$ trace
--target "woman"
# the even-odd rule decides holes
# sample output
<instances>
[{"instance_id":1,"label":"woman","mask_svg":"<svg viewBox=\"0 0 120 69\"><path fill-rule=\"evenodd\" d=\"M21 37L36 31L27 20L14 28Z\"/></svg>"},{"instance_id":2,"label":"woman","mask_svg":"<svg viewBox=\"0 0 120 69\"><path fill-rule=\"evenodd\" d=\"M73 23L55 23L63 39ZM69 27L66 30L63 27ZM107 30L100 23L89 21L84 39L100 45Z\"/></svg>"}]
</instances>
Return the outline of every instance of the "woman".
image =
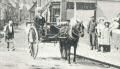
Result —
<instances>
[{"instance_id":1,"label":"woman","mask_svg":"<svg viewBox=\"0 0 120 69\"><path fill-rule=\"evenodd\" d=\"M101 33L100 36L100 41L98 51L101 51L101 47L104 53L105 52L110 52L110 31L111 33L110 28L110 21L109 23L108 21L104 23L104 27L103 28L100 32Z\"/></svg>"},{"instance_id":2,"label":"woman","mask_svg":"<svg viewBox=\"0 0 120 69\"><path fill-rule=\"evenodd\" d=\"M102 42L101 36L102 30L106 27L104 26L105 18L99 18L97 22L96 30L97 38L97 47L98 51L100 51L99 47L100 49L100 45Z\"/></svg>"}]
</instances>

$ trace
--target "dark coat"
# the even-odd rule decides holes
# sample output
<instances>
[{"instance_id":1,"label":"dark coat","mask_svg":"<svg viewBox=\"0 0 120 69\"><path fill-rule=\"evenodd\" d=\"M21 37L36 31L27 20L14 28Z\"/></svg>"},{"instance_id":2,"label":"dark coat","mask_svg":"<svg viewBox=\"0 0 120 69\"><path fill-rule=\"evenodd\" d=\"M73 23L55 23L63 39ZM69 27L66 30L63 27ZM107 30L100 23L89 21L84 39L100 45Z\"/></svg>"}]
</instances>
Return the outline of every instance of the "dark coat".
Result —
<instances>
[{"instance_id":1,"label":"dark coat","mask_svg":"<svg viewBox=\"0 0 120 69\"><path fill-rule=\"evenodd\" d=\"M34 17L34 21L35 23L34 24L36 28L39 28L40 26L44 26L45 22L45 18L44 17L40 18L37 16Z\"/></svg>"},{"instance_id":2,"label":"dark coat","mask_svg":"<svg viewBox=\"0 0 120 69\"><path fill-rule=\"evenodd\" d=\"M6 32L5 30L6 34L6 39L13 39L14 37L14 29L12 24L12 32L10 32L9 27L7 24L6 28Z\"/></svg>"},{"instance_id":3,"label":"dark coat","mask_svg":"<svg viewBox=\"0 0 120 69\"><path fill-rule=\"evenodd\" d=\"M94 33L95 33L95 30L96 24L94 20L92 20L89 22L88 29L89 30L87 30L89 34Z\"/></svg>"}]
</instances>

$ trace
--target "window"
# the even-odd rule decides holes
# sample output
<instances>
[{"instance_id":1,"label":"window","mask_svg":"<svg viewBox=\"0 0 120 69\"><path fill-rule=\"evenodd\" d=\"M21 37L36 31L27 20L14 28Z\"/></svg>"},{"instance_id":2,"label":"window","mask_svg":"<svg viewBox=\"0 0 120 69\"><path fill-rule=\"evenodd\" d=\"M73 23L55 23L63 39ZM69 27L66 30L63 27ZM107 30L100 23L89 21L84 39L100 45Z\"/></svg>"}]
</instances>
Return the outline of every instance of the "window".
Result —
<instances>
[{"instance_id":1,"label":"window","mask_svg":"<svg viewBox=\"0 0 120 69\"><path fill-rule=\"evenodd\" d=\"M94 10L95 8L95 3L89 3L77 2L76 4L77 10L83 9L81 10Z\"/></svg>"},{"instance_id":2,"label":"window","mask_svg":"<svg viewBox=\"0 0 120 69\"><path fill-rule=\"evenodd\" d=\"M74 9L74 2L67 2L67 9Z\"/></svg>"}]
</instances>

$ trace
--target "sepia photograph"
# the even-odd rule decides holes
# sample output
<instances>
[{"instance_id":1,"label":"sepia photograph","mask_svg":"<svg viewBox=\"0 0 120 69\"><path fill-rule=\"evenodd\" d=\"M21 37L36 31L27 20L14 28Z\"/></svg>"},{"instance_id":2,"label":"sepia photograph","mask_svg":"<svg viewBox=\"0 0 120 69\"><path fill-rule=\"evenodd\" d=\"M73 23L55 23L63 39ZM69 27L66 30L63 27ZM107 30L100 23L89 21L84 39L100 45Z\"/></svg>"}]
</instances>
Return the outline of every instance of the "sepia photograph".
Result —
<instances>
[{"instance_id":1,"label":"sepia photograph","mask_svg":"<svg viewBox=\"0 0 120 69\"><path fill-rule=\"evenodd\" d=\"M0 0L0 69L120 69L120 0Z\"/></svg>"}]
</instances>

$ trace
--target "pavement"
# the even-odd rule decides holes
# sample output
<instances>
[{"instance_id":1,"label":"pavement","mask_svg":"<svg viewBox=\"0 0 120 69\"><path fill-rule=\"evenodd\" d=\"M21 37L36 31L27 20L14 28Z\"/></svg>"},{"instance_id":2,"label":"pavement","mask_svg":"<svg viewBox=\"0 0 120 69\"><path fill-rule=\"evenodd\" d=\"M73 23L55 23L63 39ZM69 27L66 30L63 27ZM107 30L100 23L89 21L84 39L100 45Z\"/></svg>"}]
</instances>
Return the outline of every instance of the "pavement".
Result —
<instances>
[{"instance_id":1,"label":"pavement","mask_svg":"<svg viewBox=\"0 0 120 69\"><path fill-rule=\"evenodd\" d=\"M39 43L39 49L37 58L35 60L30 56L29 49L27 41L27 36L25 30L25 25L23 24L19 26L15 31L16 32L15 35L15 46L16 50L14 51L7 51L6 44L4 41L4 39L2 39L2 42L0 44L0 69L117 69L113 67L109 67L103 64L96 62L88 60L86 60L82 58L77 58L77 62L75 63L68 64L68 62L62 59L61 60L59 49L59 43L53 44L55 43ZM79 51L79 50L80 49L76 50ZM73 57L72 55L71 57Z\"/></svg>"}]
</instances>

